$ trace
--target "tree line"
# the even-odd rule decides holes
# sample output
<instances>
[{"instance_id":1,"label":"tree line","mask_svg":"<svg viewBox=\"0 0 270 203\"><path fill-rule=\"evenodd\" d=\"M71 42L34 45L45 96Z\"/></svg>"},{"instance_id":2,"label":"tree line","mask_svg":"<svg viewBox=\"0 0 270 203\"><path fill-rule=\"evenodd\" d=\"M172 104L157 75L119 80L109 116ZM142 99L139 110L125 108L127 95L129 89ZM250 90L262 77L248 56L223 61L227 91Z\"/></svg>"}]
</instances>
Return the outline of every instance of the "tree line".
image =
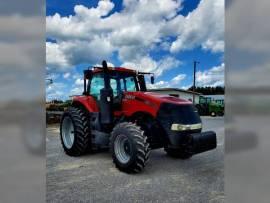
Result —
<instances>
[{"instance_id":1,"label":"tree line","mask_svg":"<svg viewBox=\"0 0 270 203\"><path fill-rule=\"evenodd\" d=\"M225 87L219 86L214 87L208 86L204 86L206 87L195 87L195 92L202 93L200 94L207 95L221 95L225 93ZM193 86L192 86L187 90L192 91L193 91Z\"/></svg>"}]
</instances>

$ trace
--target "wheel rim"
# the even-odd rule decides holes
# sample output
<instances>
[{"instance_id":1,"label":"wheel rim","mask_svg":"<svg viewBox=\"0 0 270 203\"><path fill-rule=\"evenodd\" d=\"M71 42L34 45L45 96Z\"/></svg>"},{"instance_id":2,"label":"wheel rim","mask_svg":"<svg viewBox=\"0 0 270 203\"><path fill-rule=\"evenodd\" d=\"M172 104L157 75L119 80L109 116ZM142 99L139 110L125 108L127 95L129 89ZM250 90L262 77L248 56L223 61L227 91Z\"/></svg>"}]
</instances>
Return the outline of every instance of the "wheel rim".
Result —
<instances>
[{"instance_id":1,"label":"wheel rim","mask_svg":"<svg viewBox=\"0 0 270 203\"><path fill-rule=\"evenodd\" d=\"M123 135L118 135L115 140L114 145L114 151L117 158L121 163L125 164L130 160L131 156L131 145L127 137Z\"/></svg>"},{"instance_id":2,"label":"wheel rim","mask_svg":"<svg viewBox=\"0 0 270 203\"><path fill-rule=\"evenodd\" d=\"M74 126L71 119L69 117L65 117L62 124L62 137L65 147L69 149L71 148L74 142Z\"/></svg>"}]
</instances>

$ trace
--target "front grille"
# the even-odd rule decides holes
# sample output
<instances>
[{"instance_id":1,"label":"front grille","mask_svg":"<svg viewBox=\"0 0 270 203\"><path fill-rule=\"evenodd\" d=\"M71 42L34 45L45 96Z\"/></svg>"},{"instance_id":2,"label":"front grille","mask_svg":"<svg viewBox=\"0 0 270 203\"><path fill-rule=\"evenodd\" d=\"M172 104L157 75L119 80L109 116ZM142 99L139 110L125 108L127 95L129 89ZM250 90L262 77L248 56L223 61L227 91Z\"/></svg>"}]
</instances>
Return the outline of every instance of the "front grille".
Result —
<instances>
[{"instance_id":1,"label":"front grille","mask_svg":"<svg viewBox=\"0 0 270 203\"><path fill-rule=\"evenodd\" d=\"M195 133L200 133L201 129L190 130L182 131L172 131L171 128L172 124L176 123L179 124L188 125L201 123L201 120L195 107L191 104L180 105L167 103L163 103L160 107L160 108L157 115L157 119L159 123L162 127L166 134L168 139L168 145L174 146L178 147L183 144L187 141L190 134Z\"/></svg>"},{"instance_id":2,"label":"front grille","mask_svg":"<svg viewBox=\"0 0 270 203\"><path fill-rule=\"evenodd\" d=\"M171 124L176 123L186 125L190 124L194 124L201 123L201 120L198 113L196 109L192 104L181 105L166 103L162 103L164 104L161 104L158 114L158 117L161 122L162 120L171 126Z\"/></svg>"}]
</instances>

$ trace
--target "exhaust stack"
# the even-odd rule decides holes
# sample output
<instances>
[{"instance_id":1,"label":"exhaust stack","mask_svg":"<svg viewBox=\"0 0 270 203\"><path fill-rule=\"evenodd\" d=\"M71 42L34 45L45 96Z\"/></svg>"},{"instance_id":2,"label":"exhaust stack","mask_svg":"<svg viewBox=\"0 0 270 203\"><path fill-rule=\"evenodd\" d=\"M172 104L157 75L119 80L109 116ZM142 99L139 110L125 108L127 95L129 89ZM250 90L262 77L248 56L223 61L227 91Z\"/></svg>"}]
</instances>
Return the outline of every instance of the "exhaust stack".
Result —
<instances>
[{"instance_id":1,"label":"exhaust stack","mask_svg":"<svg viewBox=\"0 0 270 203\"><path fill-rule=\"evenodd\" d=\"M104 124L108 125L113 123L113 110L112 106L113 102L113 91L110 85L110 78L107 62L104 60L102 63L103 70L104 84L104 89L103 87L100 91L100 109L101 123Z\"/></svg>"}]
</instances>

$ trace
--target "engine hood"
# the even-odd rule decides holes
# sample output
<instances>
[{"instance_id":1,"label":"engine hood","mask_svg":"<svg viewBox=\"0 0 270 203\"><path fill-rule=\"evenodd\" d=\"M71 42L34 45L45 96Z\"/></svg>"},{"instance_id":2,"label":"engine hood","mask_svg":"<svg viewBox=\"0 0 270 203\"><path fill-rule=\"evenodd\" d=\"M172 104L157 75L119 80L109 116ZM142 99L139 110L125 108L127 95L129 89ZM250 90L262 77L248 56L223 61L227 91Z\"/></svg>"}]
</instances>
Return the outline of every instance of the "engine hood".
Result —
<instances>
[{"instance_id":1,"label":"engine hood","mask_svg":"<svg viewBox=\"0 0 270 203\"><path fill-rule=\"evenodd\" d=\"M170 103L182 105L189 104L193 104L190 101L175 97L167 95L157 93L149 92L134 92L132 93L135 97L150 101L156 103L160 104L163 103ZM130 94L129 92L128 94Z\"/></svg>"}]
</instances>

